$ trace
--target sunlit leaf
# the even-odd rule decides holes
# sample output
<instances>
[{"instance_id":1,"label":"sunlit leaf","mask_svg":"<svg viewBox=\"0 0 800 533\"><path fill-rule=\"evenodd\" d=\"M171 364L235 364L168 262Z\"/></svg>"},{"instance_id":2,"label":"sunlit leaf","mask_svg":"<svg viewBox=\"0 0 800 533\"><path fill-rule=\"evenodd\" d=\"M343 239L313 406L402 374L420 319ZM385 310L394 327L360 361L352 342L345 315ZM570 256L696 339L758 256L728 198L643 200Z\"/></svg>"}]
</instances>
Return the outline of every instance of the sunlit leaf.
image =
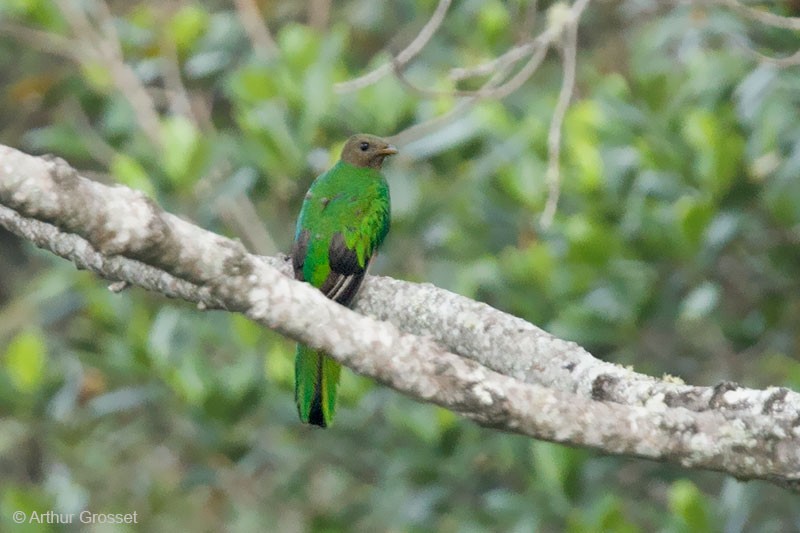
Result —
<instances>
[{"instance_id":1,"label":"sunlit leaf","mask_svg":"<svg viewBox=\"0 0 800 533\"><path fill-rule=\"evenodd\" d=\"M169 34L174 40L179 51L190 49L207 28L209 21L209 16L207 11L198 6L188 4L181 7L173 16L166 28Z\"/></svg>"},{"instance_id":2,"label":"sunlit leaf","mask_svg":"<svg viewBox=\"0 0 800 533\"><path fill-rule=\"evenodd\" d=\"M7 346L3 359L5 369L10 378L12 383L19 391L28 393L36 390L41 384L47 360L47 351L40 333L32 331L26 331L18 334Z\"/></svg>"},{"instance_id":3,"label":"sunlit leaf","mask_svg":"<svg viewBox=\"0 0 800 533\"><path fill-rule=\"evenodd\" d=\"M133 158L125 154L117 154L111 163L111 172L119 182L132 188L140 190L144 192L149 196L154 196L155 191L149 176L143 167Z\"/></svg>"},{"instance_id":4,"label":"sunlit leaf","mask_svg":"<svg viewBox=\"0 0 800 533\"><path fill-rule=\"evenodd\" d=\"M685 526L687 531L702 533L714 531L716 528L712 527L709 514L707 508L707 503L706 499L700 490L690 480L678 480L672 484L669 493L669 505L671 510L681 521Z\"/></svg>"},{"instance_id":5,"label":"sunlit leaf","mask_svg":"<svg viewBox=\"0 0 800 533\"><path fill-rule=\"evenodd\" d=\"M163 137L162 152L163 166L166 173L176 184L181 184L194 176L189 175L192 168L192 164L200 144L200 134L194 125L186 118L182 116L167 117L163 122L161 131Z\"/></svg>"}]
</instances>

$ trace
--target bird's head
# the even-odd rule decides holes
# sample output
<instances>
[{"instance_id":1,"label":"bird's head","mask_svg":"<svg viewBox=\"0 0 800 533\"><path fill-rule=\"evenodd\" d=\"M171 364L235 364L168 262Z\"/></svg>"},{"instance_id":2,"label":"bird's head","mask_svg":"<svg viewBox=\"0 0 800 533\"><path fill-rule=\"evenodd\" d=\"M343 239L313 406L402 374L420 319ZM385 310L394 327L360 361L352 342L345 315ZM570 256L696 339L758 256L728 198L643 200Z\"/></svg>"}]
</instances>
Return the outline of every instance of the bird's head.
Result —
<instances>
[{"instance_id":1,"label":"bird's head","mask_svg":"<svg viewBox=\"0 0 800 533\"><path fill-rule=\"evenodd\" d=\"M385 157L396 154L399 150L382 138L368 134L357 134L350 137L347 141L343 149L341 158L344 162L361 167L369 167L380 170Z\"/></svg>"}]
</instances>

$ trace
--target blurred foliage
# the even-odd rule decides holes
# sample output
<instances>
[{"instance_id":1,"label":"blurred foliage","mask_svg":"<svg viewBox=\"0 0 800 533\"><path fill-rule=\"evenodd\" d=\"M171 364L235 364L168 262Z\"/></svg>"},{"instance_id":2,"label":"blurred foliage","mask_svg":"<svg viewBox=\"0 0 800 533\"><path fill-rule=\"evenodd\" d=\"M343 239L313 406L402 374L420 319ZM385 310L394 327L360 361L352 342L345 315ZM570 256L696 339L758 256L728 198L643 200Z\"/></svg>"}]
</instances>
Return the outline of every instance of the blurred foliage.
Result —
<instances>
[{"instance_id":1,"label":"blurred foliage","mask_svg":"<svg viewBox=\"0 0 800 533\"><path fill-rule=\"evenodd\" d=\"M730 379L752 387L779 385L800 389L800 139L798 67L758 62L741 45L784 57L800 47L797 33L766 27L720 8L625 0L591 4L582 21L577 92L564 124L562 196L554 224L545 230L537 223L546 200L547 131L560 84L560 57L553 52L530 81L503 101L486 100L448 124L410 140L387 168L393 195L393 229L373 271L410 280L429 281L523 317L562 337L577 341L598 356L654 375L673 374L699 385ZM0 231L0 530L14 531L13 510L139 512L141 530L420 531L786 531L800 529L800 510L794 498L771 485L583 451L485 430L438 408L414 402L352 374L344 375L337 425L323 432L297 424L292 397L292 343L227 312L206 312L137 290L112 295L103 282ZM253 47L252 18L227 1L126 2L11 0L0 3L0 142L34 153L56 153L99 180L143 189L165 207L211 230L242 238L252 249L269 254L289 249L295 215L310 181L336 158L344 137L359 130L388 136L447 112L457 104L453 97L423 98L390 76L356 92L338 94L332 86L376 67L417 34L436 2L255 1L272 31ZM446 90L453 88L446 69L481 64L541 29L545 16L532 18L531 1L455 1L440 31L405 72L417 85ZM796 1L770 5L776 13L798 16ZM120 76L117 49L134 77Z\"/></svg>"}]
</instances>

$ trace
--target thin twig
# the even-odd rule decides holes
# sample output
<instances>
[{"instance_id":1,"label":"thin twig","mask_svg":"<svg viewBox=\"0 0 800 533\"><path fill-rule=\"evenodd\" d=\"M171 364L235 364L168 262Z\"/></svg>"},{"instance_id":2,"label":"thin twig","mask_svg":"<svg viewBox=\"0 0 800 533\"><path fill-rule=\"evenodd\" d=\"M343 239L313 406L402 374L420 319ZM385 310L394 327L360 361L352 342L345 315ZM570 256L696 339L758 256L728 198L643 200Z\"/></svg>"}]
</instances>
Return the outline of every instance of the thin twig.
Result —
<instances>
[{"instance_id":1,"label":"thin twig","mask_svg":"<svg viewBox=\"0 0 800 533\"><path fill-rule=\"evenodd\" d=\"M87 55L96 56L100 52L107 52L103 47L103 42L98 37L98 31L92 26L83 10L76 2L69 0L58 0L57 4L64 18L75 36L74 40L78 45L81 51L78 55L79 60L85 61Z\"/></svg>"},{"instance_id":2,"label":"thin twig","mask_svg":"<svg viewBox=\"0 0 800 533\"><path fill-rule=\"evenodd\" d=\"M578 0L575 5L576 15L567 25L565 33L562 84L559 94L557 104L552 117L548 134L548 164L546 174L546 180L548 187L548 197L540 221L543 228L548 228L552 223L556 211L560 193L561 174L560 169L560 154L562 139L562 125L574 91L576 68L578 17L587 4L589 0Z\"/></svg>"},{"instance_id":3,"label":"thin twig","mask_svg":"<svg viewBox=\"0 0 800 533\"><path fill-rule=\"evenodd\" d=\"M451 78L493 74L492 78L476 91L458 91L446 93L450 96L462 96L463 100L446 113L422 123L414 125L394 135L391 141L401 144L421 138L457 117L465 113L481 100L489 98L502 99L518 89L532 76L541 63L550 47L564 32L566 27L573 25L577 28L578 21L589 0L577 0L573 5L565 9L564 16L551 22L550 27L534 39L509 50L495 60L469 69L451 69ZM529 54L533 54L522 68L507 81L503 81L515 63ZM415 88L432 96L441 96L444 94L416 87ZM401 82L411 85L402 75L397 77ZM396 63L392 66L397 73L401 67Z\"/></svg>"},{"instance_id":4,"label":"thin twig","mask_svg":"<svg viewBox=\"0 0 800 533\"><path fill-rule=\"evenodd\" d=\"M254 0L234 0L235 7L242 26L247 34L256 53L261 53L269 56L277 54L278 47Z\"/></svg>"},{"instance_id":5,"label":"thin twig","mask_svg":"<svg viewBox=\"0 0 800 533\"><path fill-rule=\"evenodd\" d=\"M76 116L80 132L81 139L88 153L97 161L108 167L118 154L118 151L103 138L95 129L77 97L72 97L66 102L67 108Z\"/></svg>"},{"instance_id":6,"label":"thin twig","mask_svg":"<svg viewBox=\"0 0 800 533\"><path fill-rule=\"evenodd\" d=\"M308 22L311 27L317 30L321 31L326 29L329 23L331 6L331 0L310 0L307 11L308 15Z\"/></svg>"},{"instance_id":7,"label":"thin twig","mask_svg":"<svg viewBox=\"0 0 800 533\"><path fill-rule=\"evenodd\" d=\"M533 50L533 54L525 65L510 79L501 85L494 87L488 87L484 86L476 90L437 90L420 87L412 83L405 75L398 64L393 63L395 76L408 88L420 95L427 97L469 97L502 99L519 89L536 71L544 58L548 49L549 39L544 34L532 42L533 47L529 48L529 53ZM502 67L506 67L514 63L510 61L505 64L497 63Z\"/></svg>"},{"instance_id":8,"label":"thin twig","mask_svg":"<svg viewBox=\"0 0 800 533\"><path fill-rule=\"evenodd\" d=\"M478 96L474 95L463 98L456 103L454 107L442 115L430 119L424 122L413 125L388 138L391 142L399 145L403 145L426 136L459 116L463 115L473 108L482 98ZM493 87L500 83L507 73L504 69L496 72L482 87L488 89Z\"/></svg>"},{"instance_id":9,"label":"thin twig","mask_svg":"<svg viewBox=\"0 0 800 533\"><path fill-rule=\"evenodd\" d=\"M503 54L485 63L472 67L457 67L450 70L450 78L456 81L459 81L473 77L485 76L490 74L498 69L516 62L532 53L537 44L537 40L533 39L512 48Z\"/></svg>"},{"instance_id":10,"label":"thin twig","mask_svg":"<svg viewBox=\"0 0 800 533\"><path fill-rule=\"evenodd\" d=\"M80 60L77 43L73 40L57 34L43 31L11 23L7 21L3 21L0 25L0 34L4 34L14 38L46 53L61 56L77 62L81 61Z\"/></svg>"},{"instance_id":11,"label":"thin twig","mask_svg":"<svg viewBox=\"0 0 800 533\"><path fill-rule=\"evenodd\" d=\"M729 8L739 13L752 20L774 27L793 30L800 30L800 17L788 17L779 15L763 10L754 8L743 4L735 0L716 0L716 2Z\"/></svg>"},{"instance_id":12,"label":"thin twig","mask_svg":"<svg viewBox=\"0 0 800 533\"><path fill-rule=\"evenodd\" d=\"M214 203L214 211L220 215L222 219L235 228L246 244L248 249L260 255L271 255L278 252L279 248L261 220L255 207L250 199L241 192L233 196L224 196L217 199Z\"/></svg>"},{"instance_id":13,"label":"thin twig","mask_svg":"<svg viewBox=\"0 0 800 533\"><path fill-rule=\"evenodd\" d=\"M508 81L500 85L501 80L505 78L510 67L506 64L503 69L495 72L494 76L476 91L462 91L463 99L456 104L451 110L444 114L419 124L414 125L398 133L391 137L392 142L402 145L425 136L439 127L448 123L456 117L464 114L482 100L493 98L501 99L519 88L526 80L530 78L541 63L548 50L548 46L541 46L520 71Z\"/></svg>"},{"instance_id":14,"label":"thin twig","mask_svg":"<svg viewBox=\"0 0 800 533\"><path fill-rule=\"evenodd\" d=\"M538 0L531 0L525 9L525 13L522 18L522 22L517 31L518 39L522 40L529 35L533 33L538 17Z\"/></svg>"},{"instance_id":15,"label":"thin twig","mask_svg":"<svg viewBox=\"0 0 800 533\"><path fill-rule=\"evenodd\" d=\"M111 10L108 5L108 0L93 0L94 10L90 9L90 13L94 13L101 32L97 35L104 38L101 44L109 47L116 62L124 64L124 53L121 39L116 29L115 18Z\"/></svg>"},{"instance_id":16,"label":"thin twig","mask_svg":"<svg viewBox=\"0 0 800 533\"><path fill-rule=\"evenodd\" d=\"M164 83L166 88L165 94L169 102L169 107L173 114L185 116L192 121L195 125L199 127L199 122L194 112L188 90L184 84L182 79L179 56L174 41L166 36L162 41L162 45L163 55L162 59Z\"/></svg>"},{"instance_id":17,"label":"thin twig","mask_svg":"<svg viewBox=\"0 0 800 533\"><path fill-rule=\"evenodd\" d=\"M120 42L114 26L111 13L103 0L94 1L96 15L100 18L99 29L93 25L83 10L72 1L62 0L57 4L76 37L80 37L82 41L81 52L77 54L78 62L97 61L108 69L119 93L124 94L135 111L135 116L140 127L154 145L160 145L161 137L160 118L153 101L131 66L125 63Z\"/></svg>"},{"instance_id":18,"label":"thin twig","mask_svg":"<svg viewBox=\"0 0 800 533\"><path fill-rule=\"evenodd\" d=\"M742 42L738 42L738 39L737 42L742 49L749 55L758 61L772 64L780 68L785 68L800 65L800 49L791 55L783 57L774 57L766 55L753 49Z\"/></svg>"},{"instance_id":19,"label":"thin twig","mask_svg":"<svg viewBox=\"0 0 800 533\"><path fill-rule=\"evenodd\" d=\"M392 59L369 73L354 79L334 84L334 90L339 93L344 93L356 91L373 84L392 72L394 63L403 67L424 48L440 26L452 1L450 0L440 0L432 16L409 45Z\"/></svg>"}]
</instances>

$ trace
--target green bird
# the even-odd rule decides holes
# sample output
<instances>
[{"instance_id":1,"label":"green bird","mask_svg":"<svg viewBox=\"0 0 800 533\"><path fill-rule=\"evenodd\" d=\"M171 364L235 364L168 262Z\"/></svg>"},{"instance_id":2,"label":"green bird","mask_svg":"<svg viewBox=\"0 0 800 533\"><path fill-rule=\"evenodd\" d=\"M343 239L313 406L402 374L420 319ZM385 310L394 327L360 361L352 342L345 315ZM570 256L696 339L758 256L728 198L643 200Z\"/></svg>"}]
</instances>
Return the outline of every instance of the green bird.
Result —
<instances>
[{"instance_id":1,"label":"green bird","mask_svg":"<svg viewBox=\"0 0 800 533\"><path fill-rule=\"evenodd\" d=\"M382 138L366 134L357 134L348 139L342 151L341 158L331 169L317 177L307 192L298 217L294 244L291 252L295 279L307 282L321 290L326 297L346 306L350 304L363 281L368 265L388 232L390 223L390 200L388 183L380 171L385 157L398 153L397 149ZM337 390L341 365L323 353L298 344L295 362L295 397L301 421L323 427L329 426L334 418Z\"/></svg>"}]
</instances>

